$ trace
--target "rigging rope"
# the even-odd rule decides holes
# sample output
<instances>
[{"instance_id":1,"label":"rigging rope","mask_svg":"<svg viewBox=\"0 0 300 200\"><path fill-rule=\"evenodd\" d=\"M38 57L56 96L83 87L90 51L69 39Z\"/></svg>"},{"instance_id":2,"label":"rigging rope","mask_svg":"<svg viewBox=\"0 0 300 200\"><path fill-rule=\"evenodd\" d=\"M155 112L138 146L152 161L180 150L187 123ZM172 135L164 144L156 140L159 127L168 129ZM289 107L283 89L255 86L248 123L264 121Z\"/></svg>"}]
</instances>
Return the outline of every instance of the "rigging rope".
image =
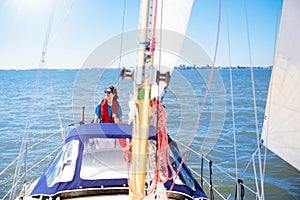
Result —
<instances>
[{"instance_id":1,"label":"rigging rope","mask_svg":"<svg viewBox=\"0 0 300 200\"><path fill-rule=\"evenodd\" d=\"M193 129L192 133L190 136L189 141L187 147L184 152L182 158L182 160L178 168L176 175L177 178L181 169L186 157L191 144L194 137L199 124L202 113L206 99L208 95L214 72L215 68L216 59L218 48L220 32L221 13L222 4L222 0L219 0L218 20L217 34L216 39L216 40L214 56L213 60L212 67L207 85L207 87L202 101L201 105L196 122ZM172 190L175 184L175 182L173 182L170 188L170 190Z\"/></svg>"},{"instance_id":2,"label":"rigging rope","mask_svg":"<svg viewBox=\"0 0 300 200\"><path fill-rule=\"evenodd\" d=\"M16 180L9 191L3 196L3 200L4 199L9 195L7 194L11 194L16 188L16 187L21 180L27 175L25 173L23 174L19 177L20 178ZM45 156L44 158L39 161L28 170L31 170L43 161L49 157ZM51 155L57 151L57 150L61 148L61 146L60 146L54 150L52 152L51 151L49 155ZM27 184L26 182L25 184Z\"/></svg>"},{"instance_id":3,"label":"rigging rope","mask_svg":"<svg viewBox=\"0 0 300 200\"><path fill-rule=\"evenodd\" d=\"M235 169L235 175L236 187L238 187L238 177L238 167L237 154L237 150L236 133L235 118L234 103L233 84L232 70L231 53L231 48L230 50L231 45L230 41L229 22L228 7L227 5L226 14L226 18L227 32L228 50L229 54L228 56L229 60L230 72L230 88L231 104L232 122L233 135L234 145L234 151ZM237 195L239 200L239 190L237 190Z\"/></svg>"},{"instance_id":4,"label":"rigging rope","mask_svg":"<svg viewBox=\"0 0 300 200\"><path fill-rule=\"evenodd\" d=\"M53 98L54 98L53 102L54 101L55 108L59 122L60 128L61 137L62 141L63 142L65 138L64 137L64 130L61 117L60 112L58 107L58 103L57 102L55 93L53 87L52 81L49 73L46 67L47 76L51 92Z\"/></svg>"},{"instance_id":5,"label":"rigging rope","mask_svg":"<svg viewBox=\"0 0 300 200\"><path fill-rule=\"evenodd\" d=\"M23 136L20 147L19 155L27 154L27 139L29 127L29 122L31 118L31 115L33 111L34 99L36 98L38 85L40 79L41 73L41 72L39 69L37 76L34 89L33 96L31 99L29 109L27 116L26 124L24 130ZM22 160L21 161L21 156L18 156L16 167L13 179L12 185L15 185L16 180L20 173L21 168L21 164ZM14 199L15 191L16 190L12 190L12 191L10 194L9 200L10 199ZM26 180L25 181L26 183Z\"/></svg>"},{"instance_id":6,"label":"rigging rope","mask_svg":"<svg viewBox=\"0 0 300 200\"><path fill-rule=\"evenodd\" d=\"M119 59L119 63L118 65L120 71L121 68L122 55L123 45L123 40L124 30L125 24L126 8L126 0L124 0L123 3L124 4L123 9L122 25L121 32L121 37L120 46Z\"/></svg>"},{"instance_id":7,"label":"rigging rope","mask_svg":"<svg viewBox=\"0 0 300 200\"><path fill-rule=\"evenodd\" d=\"M160 17L160 26L159 30L160 38L159 47L158 64L159 71L161 71L161 64L162 50L163 34L162 30L163 18L163 0L161 0L160 9L161 10ZM160 92L160 88L158 82L157 84L158 92L157 97L159 96ZM156 5L157 7L157 2ZM162 97L163 99L163 94Z\"/></svg>"},{"instance_id":8,"label":"rigging rope","mask_svg":"<svg viewBox=\"0 0 300 200\"><path fill-rule=\"evenodd\" d=\"M72 9L74 4L75 0L70 0L70 4L67 11L66 12L63 19L59 25L59 27L56 32L54 32L52 37L49 42L48 47L50 47L56 39L59 34L62 30L66 21L70 15Z\"/></svg>"},{"instance_id":9,"label":"rigging rope","mask_svg":"<svg viewBox=\"0 0 300 200\"><path fill-rule=\"evenodd\" d=\"M55 92L53 88L53 86L49 71L47 69L49 68L46 66L46 62L44 62L45 68L46 68L46 72L52 96L54 99L54 103L57 115L59 121L61 136L62 141L64 141L64 130L60 113L57 102ZM52 37L47 46L49 47L55 40L59 33L62 29L66 21L70 14L74 4L75 0L70 0L70 4L66 13L65 13L64 17L59 26L59 29L55 32L54 33ZM50 31L49 33L48 40L50 37Z\"/></svg>"},{"instance_id":10,"label":"rigging rope","mask_svg":"<svg viewBox=\"0 0 300 200\"><path fill-rule=\"evenodd\" d=\"M248 13L246 4L246 0L244 0L245 10L245 15L246 23L247 33L248 49L251 75L252 91L253 99L253 103L255 119L255 123L256 133L257 143L259 162L260 179L261 183L261 198L264 199L264 179L262 171L261 155L260 148L260 139L258 127L258 120L257 113L255 88L254 81L254 76L252 60L252 54L250 41L249 26L248 17ZM259 191L258 192L259 194Z\"/></svg>"},{"instance_id":11,"label":"rigging rope","mask_svg":"<svg viewBox=\"0 0 300 200\"><path fill-rule=\"evenodd\" d=\"M26 151L26 149L24 150L6 167L0 172L0 176L14 164L14 162L18 160ZM29 150L41 143L45 141L51 137L59 133L57 132L55 133L54 133L39 141L40 142L35 143L27 148L27 150ZM1 183L0 185L2 185Z\"/></svg>"},{"instance_id":12,"label":"rigging rope","mask_svg":"<svg viewBox=\"0 0 300 200\"><path fill-rule=\"evenodd\" d=\"M254 153L252 157L253 169L255 178L255 182L257 193L258 199L261 199L259 188L257 176L255 162L254 155L255 157ZM258 150L259 152L259 149Z\"/></svg>"},{"instance_id":13,"label":"rigging rope","mask_svg":"<svg viewBox=\"0 0 300 200\"><path fill-rule=\"evenodd\" d=\"M255 162L254 157L258 152L258 149L256 149L256 151L252 154L251 158L247 164L243 172L242 174L241 172L240 178L244 178L247 170L248 170L249 167L251 163ZM256 192L251 189L244 184L242 184L244 187L254 194L258 195L257 194L257 190ZM253 171L254 169L255 181L257 182L256 170L254 168ZM227 199L229 199L231 195L232 194L230 194ZM233 192L234 188L234 186L232 189Z\"/></svg>"},{"instance_id":14,"label":"rigging rope","mask_svg":"<svg viewBox=\"0 0 300 200\"><path fill-rule=\"evenodd\" d=\"M230 174L227 172L221 167L216 164L214 164L214 168L215 168L219 170L224 174L226 175L234 181L235 181L235 177L234 177ZM245 167L245 168L242 174L241 172L240 178L245 178L246 172L248 169L250 165L253 161L253 157L251 155L251 158ZM189 150L194 153L200 157L202 157L203 156L203 159L208 162L210 161L209 159L204 156L192 149ZM230 199L231 195L230 193L227 198L226 198L222 195L213 187L214 190L222 199ZM246 185L243 182L243 186L251 192L251 193L256 194L258 193L256 192L251 189ZM186 147L188 146L178 140L172 139L173 140L178 144L182 145L182 146ZM197 176L201 177L201 175L199 173L192 169L189 170L193 171ZM205 179L202 180L204 180L206 184L210 186L209 182ZM255 155L257 154L257 148L256 151L252 154ZM232 189L232 193L234 191L235 185Z\"/></svg>"},{"instance_id":15,"label":"rigging rope","mask_svg":"<svg viewBox=\"0 0 300 200\"><path fill-rule=\"evenodd\" d=\"M23 138L21 143L16 170L15 169L15 174L13 180L13 186L12 188L14 188L10 194L10 199L14 198L16 190L14 187L15 184L16 186L16 181L17 177L19 177L21 166L21 157L20 155L26 154L25 161L25 184L27 181L27 167L28 159L27 161L28 155L28 145L26 140L27 140L30 121L33 110L34 101L35 101L37 93L37 90L39 83L43 66L46 66L45 60L46 56L47 50L50 44L55 38L54 36L51 41L50 42L50 37L53 24L55 9L56 5L56 1L54 1L51 10L47 27L46 35L45 36L41 55L40 60L38 67L38 73L35 84L33 95L31 99L30 105L24 130ZM55 101L56 111L57 111L58 117L60 123L60 127L62 139L63 139L63 130L62 123L57 104L55 99ZM60 27L62 27L66 19L69 14L74 2L72 0L70 6ZM54 92L49 74L47 74L48 76L48 80L50 84L52 94L54 98L55 98ZM55 36L57 35L57 31L54 35Z\"/></svg>"},{"instance_id":16,"label":"rigging rope","mask_svg":"<svg viewBox=\"0 0 300 200\"><path fill-rule=\"evenodd\" d=\"M37 93L37 90L41 74L41 70L44 64L47 48L47 46L49 41L50 33L52 28L54 15L55 6L55 2L53 2L52 8L50 14L46 33L43 46L39 64L38 69L38 74L36 80L34 89L33 96L31 99L30 105L28 113L25 127L22 142L21 141L20 154L27 146L27 142L26 142L28 134L29 126L29 122L31 118L31 115L33 111L34 101L36 97ZM15 184L16 180L20 173L21 160L19 157L15 172L13 180L13 185ZM10 195L9 199L13 199L15 195L16 190L13 190ZM27 181L26 178L26 174L25 177L25 182ZM27 161L28 160L24 161L27 162Z\"/></svg>"}]
</instances>

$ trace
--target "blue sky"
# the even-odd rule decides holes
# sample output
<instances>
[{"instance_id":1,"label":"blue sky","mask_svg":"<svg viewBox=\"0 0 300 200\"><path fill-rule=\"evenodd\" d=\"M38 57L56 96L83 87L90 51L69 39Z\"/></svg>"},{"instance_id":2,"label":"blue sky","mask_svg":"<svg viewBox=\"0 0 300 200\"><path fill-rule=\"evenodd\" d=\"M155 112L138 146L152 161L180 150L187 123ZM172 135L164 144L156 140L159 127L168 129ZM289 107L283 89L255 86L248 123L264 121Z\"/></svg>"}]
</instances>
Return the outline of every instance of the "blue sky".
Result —
<instances>
[{"instance_id":1,"label":"blue sky","mask_svg":"<svg viewBox=\"0 0 300 200\"><path fill-rule=\"evenodd\" d=\"M48 68L80 68L87 57L93 50L103 42L116 35L121 33L124 0L61 0L56 3L53 26L51 30L51 35L47 52L46 62ZM240 65L250 65L250 59L253 66L267 66L272 65L275 46L276 27L278 26L282 4L282 0L222 0L221 28L216 65L228 66L230 62L233 66ZM54 0L1 0L0 5L0 69L17 68L37 68L41 54L49 18ZM218 9L219 0L195 0L190 19L187 35L205 49L209 56L213 57L216 42ZM139 0L126 0L126 11L124 27L125 31L137 29L139 14ZM249 50L245 12L248 13L249 35L251 50L251 60L249 56ZM228 38L229 31L231 59L229 59ZM67 15L69 8L71 12Z\"/></svg>"}]
</instances>

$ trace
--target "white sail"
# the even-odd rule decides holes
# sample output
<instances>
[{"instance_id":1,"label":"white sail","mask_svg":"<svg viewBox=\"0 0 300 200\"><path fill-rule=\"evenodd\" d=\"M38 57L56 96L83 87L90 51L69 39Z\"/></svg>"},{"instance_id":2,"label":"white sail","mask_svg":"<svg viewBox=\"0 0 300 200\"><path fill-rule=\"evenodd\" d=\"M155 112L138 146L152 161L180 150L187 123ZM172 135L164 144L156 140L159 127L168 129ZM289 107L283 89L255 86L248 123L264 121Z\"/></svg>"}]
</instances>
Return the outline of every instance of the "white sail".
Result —
<instances>
[{"instance_id":1,"label":"white sail","mask_svg":"<svg viewBox=\"0 0 300 200\"><path fill-rule=\"evenodd\" d=\"M156 37L157 42L154 60L155 65L161 64L161 65L173 68L176 64L183 42L189 21L192 8L194 0L159 0L157 8L157 18L156 27L158 31L162 30L162 32L157 32ZM160 49L162 50L160 53Z\"/></svg>"},{"instance_id":2,"label":"white sail","mask_svg":"<svg viewBox=\"0 0 300 200\"><path fill-rule=\"evenodd\" d=\"M156 33L155 35L156 43L154 55L154 61L153 65L162 73L168 72L169 70L171 74L173 70L178 61L178 58L184 41L184 37L187 29L194 0L158 0L157 3L156 28ZM160 96L163 91L165 85L162 81L159 88L157 88L156 85L152 85L152 97ZM157 90L159 89L159 93Z\"/></svg>"},{"instance_id":3,"label":"white sail","mask_svg":"<svg viewBox=\"0 0 300 200\"><path fill-rule=\"evenodd\" d=\"M299 52L300 44L300 23L299 25L300 14L299 10L300 6L300 0L285 0L283 6L281 21L273 69L270 83L265 115L265 119L263 128L262 137L265 146L299 170L300 170L300 143L299 145L300 139L300 56Z\"/></svg>"}]
</instances>

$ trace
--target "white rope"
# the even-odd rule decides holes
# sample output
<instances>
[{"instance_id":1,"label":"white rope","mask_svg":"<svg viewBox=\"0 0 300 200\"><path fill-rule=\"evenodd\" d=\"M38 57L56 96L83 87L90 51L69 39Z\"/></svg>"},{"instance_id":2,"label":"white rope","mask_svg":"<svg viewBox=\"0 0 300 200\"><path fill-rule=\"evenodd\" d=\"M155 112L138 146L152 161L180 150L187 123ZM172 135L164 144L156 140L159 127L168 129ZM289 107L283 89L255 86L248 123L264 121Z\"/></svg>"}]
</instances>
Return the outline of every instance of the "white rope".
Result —
<instances>
[{"instance_id":1,"label":"white rope","mask_svg":"<svg viewBox=\"0 0 300 200\"><path fill-rule=\"evenodd\" d=\"M231 48L230 50L231 45L230 43L229 20L228 9L226 11L227 32L228 50L229 54L228 57L229 57L230 75L230 89L231 103L232 121L233 134L234 150L235 169L235 174L236 188L238 185L238 169L237 152L237 148L236 135L235 116L234 107L234 103L233 84L232 70L231 57ZM239 190L237 190L237 196L238 200L240 196L239 194ZM228 8L228 6L226 7Z\"/></svg>"},{"instance_id":2,"label":"white rope","mask_svg":"<svg viewBox=\"0 0 300 200\"><path fill-rule=\"evenodd\" d=\"M63 19L59 25L59 27L56 32L55 31L50 41L49 42L49 44L44 46L44 51L42 52L46 52L47 46L50 47L55 40L57 36L62 29L66 21L69 16L71 11L74 4L74 0L71 0L70 3L69 7ZM52 96L54 99L55 106L59 122L60 126L61 136L62 140L64 140L64 130L62 122L60 113L58 107L55 94L52 83L50 76L50 75L47 70L47 76L50 87L51 92ZM44 63L46 66L45 58L43 58ZM48 40L49 40L50 36L50 31L49 33ZM47 69L47 67L45 68Z\"/></svg>"},{"instance_id":3,"label":"white rope","mask_svg":"<svg viewBox=\"0 0 300 200\"><path fill-rule=\"evenodd\" d=\"M54 102L56 111L60 126L60 129L62 141L64 140L64 130L62 122L61 117L57 103L55 93L53 88L52 83L50 76L50 75L47 70L47 76L50 87L51 92L53 99L54 97ZM53 35L53 36L50 41L48 47L51 45L52 45L53 41L55 41L56 38L59 33L62 29L66 21L70 14L72 8L74 4L74 0L69 1L71 2L67 11L65 14L65 15L59 26L59 28ZM46 52L46 48L47 48L46 46L45 50ZM49 36L47 37L50 37L50 33ZM45 61L44 64L46 65ZM45 68L47 69L47 67Z\"/></svg>"},{"instance_id":4,"label":"white rope","mask_svg":"<svg viewBox=\"0 0 300 200\"><path fill-rule=\"evenodd\" d=\"M16 187L19 183L26 175L25 173L23 174L19 177L20 178L16 180L9 191L3 196L3 199L5 199L8 195L9 194L13 193L16 188ZM31 170L47 158L55 152L60 148L61 148L61 146L57 148L49 154L39 161L32 167L28 170Z\"/></svg>"},{"instance_id":5,"label":"white rope","mask_svg":"<svg viewBox=\"0 0 300 200\"><path fill-rule=\"evenodd\" d=\"M50 47L56 39L59 34L62 30L66 21L68 18L71 12L72 8L74 4L74 0L70 0L70 4L68 10L66 11L63 19L58 26L59 28L56 29L56 32L53 33L53 35L50 40L49 43L48 47Z\"/></svg>"},{"instance_id":6,"label":"white rope","mask_svg":"<svg viewBox=\"0 0 300 200\"><path fill-rule=\"evenodd\" d=\"M166 200L168 199L164 185L164 184L159 182L158 184L157 182L157 187L155 193L156 199L162 200Z\"/></svg>"},{"instance_id":7,"label":"white rope","mask_svg":"<svg viewBox=\"0 0 300 200\"><path fill-rule=\"evenodd\" d=\"M234 177L228 173L218 165L216 164L214 164L212 165L223 173L225 174L233 180L235 180L235 177ZM202 156L203 156L204 160L208 161L207 162L211 161L203 155L197 152L194 150L190 148L189 150L193 152L194 153L199 156L200 159ZM183 145L181 146L187 147L187 146L179 141L174 139L173 137L172 140L173 140L178 144ZM202 177L199 175L198 173L199 177Z\"/></svg>"},{"instance_id":8,"label":"white rope","mask_svg":"<svg viewBox=\"0 0 300 200\"><path fill-rule=\"evenodd\" d=\"M12 166L14 162L18 160L26 151L27 150L23 150L11 163L0 172L0 176L5 172ZM54 133L50 135L36 143L35 143L26 149L29 150L35 146L36 146L41 143L48 139L49 138L59 133L58 132ZM3 185L2 182L0 185Z\"/></svg>"},{"instance_id":9,"label":"white rope","mask_svg":"<svg viewBox=\"0 0 300 200\"><path fill-rule=\"evenodd\" d=\"M239 184L243 186L244 186L245 189L249 190L249 191L257 196L257 192L253 190L246 185L242 183ZM227 200L229 200L231 197L231 193L227 198Z\"/></svg>"},{"instance_id":10,"label":"white rope","mask_svg":"<svg viewBox=\"0 0 300 200\"><path fill-rule=\"evenodd\" d=\"M26 124L24 130L23 136L20 147L19 154L20 155L24 155L22 154L26 153L27 139L29 127L29 122L31 118L31 115L33 111L34 99L36 98L38 85L40 79L41 73L41 72L39 69L37 76L34 89L33 95L30 102L29 110L27 116ZM21 164L22 160L21 161L21 156L18 156L16 167L13 179L13 184L11 185L14 185L16 180L16 177L18 177L20 173ZM15 191L13 191L10 195L9 199L13 199Z\"/></svg>"},{"instance_id":11,"label":"white rope","mask_svg":"<svg viewBox=\"0 0 300 200\"><path fill-rule=\"evenodd\" d=\"M147 200L160 199L165 200L163 199L167 199L163 197L166 196L166 192L163 186L162 188L155 183L155 179L156 161L156 153L157 149L155 143L149 140L148 143L148 154L147 165L146 182L148 186L147 189L147 196L143 199ZM157 185L157 187L155 191L154 190Z\"/></svg>"},{"instance_id":12,"label":"white rope","mask_svg":"<svg viewBox=\"0 0 300 200\"><path fill-rule=\"evenodd\" d=\"M146 182L150 182L149 183L153 181L155 177L156 161L156 153L157 149L155 144L150 139L148 142L148 151L147 168L147 173L148 181Z\"/></svg>"},{"instance_id":13,"label":"white rope","mask_svg":"<svg viewBox=\"0 0 300 200\"><path fill-rule=\"evenodd\" d=\"M47 76L50 88L50 89L54 103L56 112L58 119L60 127L60 130L62 142L62 144L65 138L64 137L64 130L62 121L60 113L58 106L58 104L56 98L55 91L54 91L52 82L49 72L48 74L48 70L45 72L47 72Z\"/></svg>"},{"instance_id":14,"label":"white rope","mask_svg":"<svg viewBox=\"0 0 300 200\"><path fill-rule=\"evenodd\" d=\"M257 178L256 169L254 155L255 157L254 153L252 157L253 169L255 178L255 182L258 198L260 195L259 196L260 191L259 193L259 188Z\"/></svg>"},{"instance_id":15,"label":"white rope","mask_svg":"<svg viewBox=\"0 0 300 200\"><path fill-rule=\"evenodd\" d=\"M33 110L34 100L36 99L37 91L41 75L41 70L43 66L44 64L45 66L45 60L47 49L49 45L49 43L53 41L55 37L54 36L50 42L49 41L49 40L53 23L55 7L56 3L55 0L53 3L51 12L49 18L46 35L45 36L43 47L38 69L39 69L35 84L34 90L29 109L26 124L24 130L22 142L21 141L19 156L13 162L13 163L17 160L18 160L13 180L13 189L15 184L16 186L16 180L20 173L21 165L21 156L25 153L27 154L28 149L27 148L27 141L29 126L29 124ZM63 129L57 105L56 103L56 109L58 113L58 117L60 122L60 127L62 138L63 136ZM73 0L68 11L64 19L63 23L61 23L61 28L62 26L70 12L71 8L73 5ZM10 193L10 199L13 199L15 194L15 190L9 190L13 192ZM26 183L27 169L25 169L25 173L22 177L26 176L25 177L25 181ZM7 168L11 166L11 163L8 167L3 170L3 171L7 170ZM53 93L53 89L51 85L51 90ZM26 158L26 164L27 162L27 156ZM3 173L2 171L0 175ZM53 35L56 36L57 34ZM49 75L48 78L49 80Z\"/></svg>"},{"instance_id":16,"label":"white rope","mask_svg":"<svg viewBox=\"0 0 300 200\"><path fill-rule=\"evenodd\" d=\"M255 90L254 77L252 60L251 49L250 38L249 29L248 16L247 11L246 0L244 0L245 8L245 15L246 21L247 35L249 54L250 67L251 71L251 79L252 87L253 103L255 119L256 134L257 142L257 147L258 151L259 163L260 179L261 183L261 191L262 199L264 199L264 180L262 170L261 156L260 147L260 139L258 127L257 111L256 106L256 99Z\"/></svg>"},{"instance_id":17,"label":"white rope","mask_svg":"<svg viewBox=\"0 0 300 200\"><path fill-rule=\"evenodd\" d=\"M29 171L35 168L35 167L46 159L50 157L48 156L50 156L62 147L62 145L60 146L55 149L49 154L39 161L29 169Z\"/></svg>"},{"instance_id":18,"label":"white rope","mask_svg":"<svg viewBox=\"0 0 300 200\"><path fill-rule=\"evenodd\" d=\"M24 151L16 157L8 166L1 171L0 176L5 172L6 172L6 170L10 167L11 167L12 164L18 159L19 159L20 156L24 154L25 151ZM2 185L1 183L0 185Z\"/></svg>"},{"instance_id":19,"label":"white rope","mask_svg":"<svg viewBox=\"0 0 300 200\"><path fill-rule=\"evenodd\" d=\"M52 27L54 15L55 5L55 1L53 4L52 10L49 17L49 21L48 23L46 35L44 41L42 52L40 59L39 65L39 69L35 85L34 90L33 97L31 100L31 101L28 113L27 118L26 124L20 149L20 154L25 148L26 150L27 143L27 139L29 126L29 122L31 118L31 115L33 111L34 101L36 97L37 93L38 84L40 79L41 70L44 63L49 39ZM20 173L21 165L21 157L19 157L16 168L13 180L13 185L15 185L16 179L16 177L18 177ZM15 193L17 191L13 190L10 195L9 199L14 199ZM26 168L25 170L25 182L26 180ZM28 160L24 161L27 162L27 161Z\"/></svg>"},{"instance_id":20,"label":"white rope","mask_svg":"<svg viewBox=\"0 0 300 200\"><path fill-rule=\"evenodd\" d=\"M139 117L138 110L135 103L135 99L133 95L131 95L130 98L129 103L128 101L129 109L130 110L128 115L129 119L128 120L128 124L131 124L134 120L137 128L138 126L139 128L139 119L138 121ZM139 193L134 195L142 195L143 193L143 191L140 191L140 187L137 185L138 192L137 190L137 193ZM139 135L139 130L138 128L135 130L133 131L136 131L136 135ZM137 152L131 152L137 155L139 153ZM136 151L138 150L136 147ZM135 175L138 176L138 174ZM137 141L138 143L138 140ZM138 144L137 145L138 147Z\"/></svg>"},{"instance_id":21,"label":"white rope","mask_svg":"<svg viewBox=\"0 0 300 200\"><path fill-rule=\"evenodd\" d=\"M256 150L253 154L253 155L247 164L244 170L242 174L241 172L240 178L242 178L245 176L246 172L250 165L253 161L253 156L255 156L257 154L258 150L256 148ZM236 180L235 177L234 177L228 173L222 168L216 164L213 164L214 168L218 169L220 171L224 174L226 175L230 178L235 181ZM203 156L203 159L208 162L211 161L203 155L198 152L192 149L190 149L190 151L196 154L200 158ZM215 187L213 187L214 191L216 191L219 196L224 199L229 199L231 196L231 194L226 198L220 194ZM244 184L240 184L242 185L252 193L257 195L257 192L254 191ZM172 138L176 143L181 145L185 147L186 147L186 145ZM194 170L193 169L189 169L194 172L193 173L199 177L201 177L201 175ZM202 177L206 184L210 185L208 181L203 177ZM234 185L233 190L235 187ZM256 178L255 178L256 180L258 179Z\"/></svg>"},{"instance_id":22,"label":"white rope","mask_svg":"<svg viewBox=\"0 0 300 200\"><path fill-rule=\"evenodd\" d=\"M129 124L130 124L135 120L135 116L138 116L138 113L137 108L135 102L134 96L132 95L131 94L130 99L128 102L129 110L128 118L129 116L128 123Z\"/></svg>"},{"instance_id":23,"label":"white rope","mask_svg":"<svg viewBox=\"0 0 300 200\"><path fill-rule=\"evenodd\" d=\"M121 68L122 57L123 45L124 30L125 24L126 8L126 0L124 0L123 3L124 7L123 5L123 12L122 21L121 36L120 47L119 58L119 62L118 66L120 70Z\"/></svg>"}]
</instances>

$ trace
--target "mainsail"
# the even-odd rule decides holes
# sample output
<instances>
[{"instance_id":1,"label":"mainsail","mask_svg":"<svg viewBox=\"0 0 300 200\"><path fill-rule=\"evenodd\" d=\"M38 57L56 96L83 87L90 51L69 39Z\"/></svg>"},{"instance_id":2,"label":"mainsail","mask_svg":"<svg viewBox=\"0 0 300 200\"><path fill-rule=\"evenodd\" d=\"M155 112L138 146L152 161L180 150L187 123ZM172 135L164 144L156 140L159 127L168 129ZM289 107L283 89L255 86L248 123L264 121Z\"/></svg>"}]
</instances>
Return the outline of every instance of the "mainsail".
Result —
<instances>
[{"instance_id":1,"label":"mainsail","mask_svg":"<svg viewBox=\"0 0 300 200\"><path fill-rule=\"evenodd\" d=\"M172 73L175 65L177 64L181 49L184 42L185 37L184 37L187 29L194 0L156 0L157 8L155 32L155 47L153 63L157 70L159 70L161 74L168 72ZM166 84L165 82L160 82L159 89L156 84L152 84L152 98L161 95ZM154 24L147 24L150 28ZM138 27L141 28L141 25ZM142 12L140 15L142 16Z\"/></svg>"},{"instance_id":2,"label":"mainsail","mask_svg":"<svg viewBox=\"0 0 300 200\"><path fill-rule=\"evenodd\" d=\"M178 58L184 41L184 36L186 32L189 21L192 8L194 0L184 0L186 1L178 0L158 0L157 15L156 27L157 31L161 31L163 32L157 32L156 37L157 42L156 49L154 56L154 64L160 64L164 66L173 68L176 64ZM182 37L178 36L179 33Z\"/></svg>"},{"instance_id":3,"label":"mainsail","mask_svg":"<svg viewBox=\"0 0 300 200\"><path fill-rule=\"evenodd\" d=\"M300 0L285 0L283 6L281 21L274 64L271 77L265 115L262 137L264 145L300 171L300 155L299 157L300 147L299 143L300 141L300 57L299 53L300 41L300 26L299 24L300 14L299 10L300 6Z\"/></svg>"}]
</instances>

